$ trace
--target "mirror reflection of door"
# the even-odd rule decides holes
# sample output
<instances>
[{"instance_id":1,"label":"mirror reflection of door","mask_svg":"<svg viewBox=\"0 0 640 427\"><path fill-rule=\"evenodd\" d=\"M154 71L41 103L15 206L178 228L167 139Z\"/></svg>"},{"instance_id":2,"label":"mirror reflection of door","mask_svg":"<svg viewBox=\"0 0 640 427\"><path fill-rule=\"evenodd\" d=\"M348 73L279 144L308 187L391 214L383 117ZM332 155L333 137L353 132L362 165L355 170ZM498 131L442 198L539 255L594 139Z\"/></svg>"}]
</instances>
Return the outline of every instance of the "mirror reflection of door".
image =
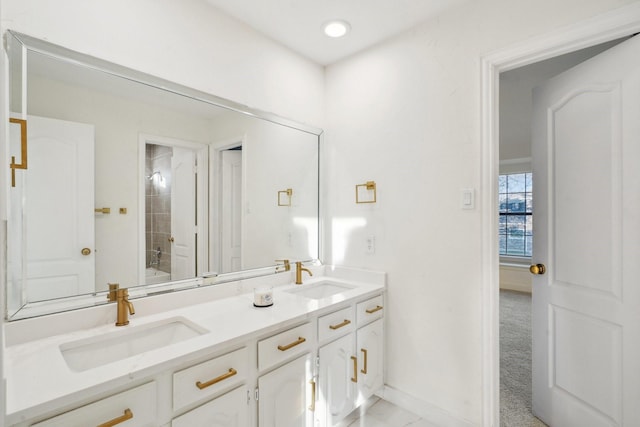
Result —
<instances>
[{"instance_id":1,"label":"mirror reflection of door","mask_svg":"<svg viewBox=\"0 0 640 427\"><path fill-rule=\"evenodd\" d=\"M33 116L29 116L27 121L28 133L28 169L20 172L23 195L24 205L24 223L26 252L26 294L28 301L37 301L92 292L94 288L95 266L94 209L94 126L85 124ZM17 127L11 126L12 140Z\"/></svg>"},{"instance_id":2,"label":"mirror reflection of door","mask_svg":"<svg viewBox=\"0 0 640 427\"><path fill-rule=\"evenodd\" d=\"M241 229L242 207L242 146L231 149L225 150L221 152L221 160L222 164L221 173L221 221L222 225L220 234L221 240L221 259L222 273L237 271L242 268L241 261Z\"/></svg>"},{"instance_id":3,"label":"mirror reflection of door","mask_svg":"<svg viewBox=\"0 0 640 427\"><path fill-rule=\"evenodd\" d=\"M145 143L145 150L145 277L145 283L152 284L194 277L196 273L196 247L197 235L196 210L197 206L196 187L196 153L194 149L150 143Z\"/></svg>"}]
</instances>

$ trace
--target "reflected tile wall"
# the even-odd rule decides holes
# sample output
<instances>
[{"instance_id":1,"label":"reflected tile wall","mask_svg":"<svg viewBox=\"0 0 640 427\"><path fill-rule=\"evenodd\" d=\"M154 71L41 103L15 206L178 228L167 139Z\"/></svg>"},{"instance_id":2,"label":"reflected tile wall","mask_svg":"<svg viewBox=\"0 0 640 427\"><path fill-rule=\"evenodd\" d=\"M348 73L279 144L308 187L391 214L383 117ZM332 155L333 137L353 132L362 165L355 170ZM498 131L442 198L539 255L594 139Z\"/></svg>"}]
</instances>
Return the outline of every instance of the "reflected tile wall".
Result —
<instances>
[{"instance_id":1,"label":"reflected tile wall","mask_svg":"<svg viewBox=\"0 0 640 427\"><path fill-rule=\"evenodd\" d=\"M146 144L146 168L145 173L148 178L145 185L145 198L146 212L145 219L146 249L146 266L151 266L167 273L171 273L171 244L169 240L171 236L171 165L172 149L166 146Z\"/></svg>"}]
</instances>

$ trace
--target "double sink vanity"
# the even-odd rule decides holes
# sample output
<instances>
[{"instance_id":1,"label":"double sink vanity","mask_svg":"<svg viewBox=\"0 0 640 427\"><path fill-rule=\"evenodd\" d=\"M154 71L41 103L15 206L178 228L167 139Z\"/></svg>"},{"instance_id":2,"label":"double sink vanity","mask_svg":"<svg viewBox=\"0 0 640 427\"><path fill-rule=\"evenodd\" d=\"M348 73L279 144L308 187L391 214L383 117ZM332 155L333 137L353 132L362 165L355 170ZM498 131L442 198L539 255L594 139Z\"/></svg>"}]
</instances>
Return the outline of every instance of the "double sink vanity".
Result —
<instances>
[{"instance_id":1,"label":"double sink vanity","mask_svg":"<svg viewBox=\"0 0 640 427\"><path fill-rule=\"evenodd\" d=\"M383 385L383 325L385 274L331 266L315 266L302 285L294 285L293 272L245 280L133 300L137 310L127 326L115 327L116 305L112 304L5 324L7 341L5 368L7 379L7 426L162 426L185 427L220 425L239 426L330 426L348 414ZM273 306L254 307L254 290L266 285L273 288ZM25 337L22 333L26 328L42 330ZM77 322L83 312L86 322ZM52 335L48 328L63 332Z\"/></svg>"}]
</instances>

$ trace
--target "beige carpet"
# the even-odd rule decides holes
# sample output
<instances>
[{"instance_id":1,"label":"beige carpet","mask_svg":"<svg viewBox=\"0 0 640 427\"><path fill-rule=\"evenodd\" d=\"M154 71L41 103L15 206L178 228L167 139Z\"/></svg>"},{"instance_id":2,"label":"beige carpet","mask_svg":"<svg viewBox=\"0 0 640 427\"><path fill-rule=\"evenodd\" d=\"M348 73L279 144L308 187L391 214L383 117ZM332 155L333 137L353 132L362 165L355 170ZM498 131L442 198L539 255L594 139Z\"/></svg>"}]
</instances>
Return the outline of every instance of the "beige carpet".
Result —
<instances>
[{"instance_id":1,"label":"beige carpet","mask_svg":"<svg viewBox=\"0 0 640 427\"><path fill-rule=\"evenodd\" d=\"M547 426L531 413L531 298L530 294L508 291L500 291L500 418L502 427L542 427Z\"/></svg>"}]
</instances>

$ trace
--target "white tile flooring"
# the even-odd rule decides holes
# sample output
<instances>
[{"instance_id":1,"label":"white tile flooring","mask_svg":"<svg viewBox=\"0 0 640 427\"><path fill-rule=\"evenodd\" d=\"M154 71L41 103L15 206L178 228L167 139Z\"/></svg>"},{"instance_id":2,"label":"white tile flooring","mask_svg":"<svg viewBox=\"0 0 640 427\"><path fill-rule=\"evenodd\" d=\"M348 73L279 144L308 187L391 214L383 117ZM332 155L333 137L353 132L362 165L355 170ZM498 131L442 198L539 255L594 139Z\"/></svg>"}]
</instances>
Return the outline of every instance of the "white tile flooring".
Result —
<instances>
[{"instance_id":1,"label":"white tile flooring","mask_svg":"<svg viewBox=\"0 0 640 427\"><path fill-rule=\"evenodd\" d=\"M418 416L411 413L375 396L368 402L352 413L344 420L333 427L437 427L437 426L422 419Z\"/></svg>"}]
</instances>

